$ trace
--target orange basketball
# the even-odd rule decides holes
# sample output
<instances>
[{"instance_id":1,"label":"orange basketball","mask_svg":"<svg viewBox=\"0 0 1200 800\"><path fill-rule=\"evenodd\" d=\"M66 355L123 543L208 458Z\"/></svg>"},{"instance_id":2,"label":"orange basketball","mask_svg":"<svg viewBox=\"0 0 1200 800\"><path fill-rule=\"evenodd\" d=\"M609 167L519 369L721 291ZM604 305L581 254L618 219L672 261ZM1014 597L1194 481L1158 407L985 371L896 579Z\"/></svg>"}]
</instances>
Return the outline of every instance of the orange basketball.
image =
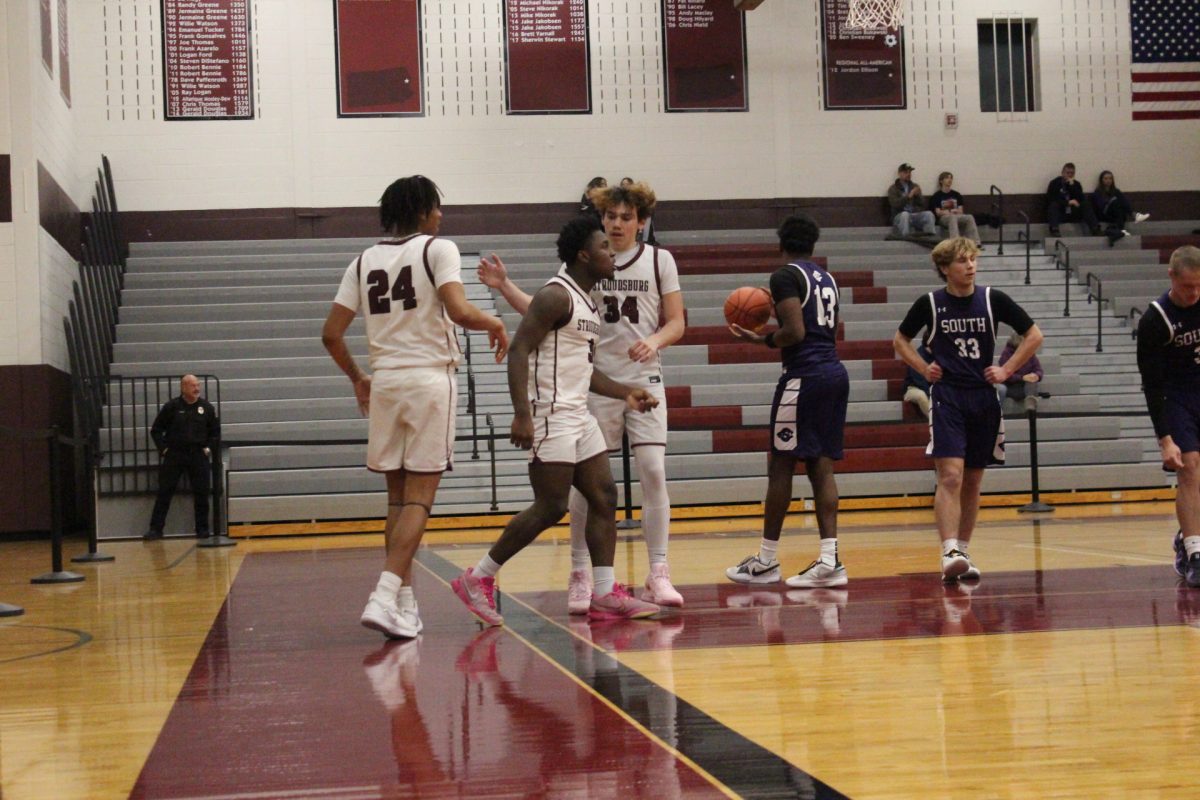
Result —
<instances>
[{"instance_id":1,"label":"orange basketball","mask_svg":"<svg viewBox=\"0 0 1200 800\"><path fill-rule=\"evenodd\" d=\"M773 312L773 304L769 291L760 287L740 287L730 294L724 304L724 315L727 322L757 332L767 324Z\"/></svg>"}]
</instances>

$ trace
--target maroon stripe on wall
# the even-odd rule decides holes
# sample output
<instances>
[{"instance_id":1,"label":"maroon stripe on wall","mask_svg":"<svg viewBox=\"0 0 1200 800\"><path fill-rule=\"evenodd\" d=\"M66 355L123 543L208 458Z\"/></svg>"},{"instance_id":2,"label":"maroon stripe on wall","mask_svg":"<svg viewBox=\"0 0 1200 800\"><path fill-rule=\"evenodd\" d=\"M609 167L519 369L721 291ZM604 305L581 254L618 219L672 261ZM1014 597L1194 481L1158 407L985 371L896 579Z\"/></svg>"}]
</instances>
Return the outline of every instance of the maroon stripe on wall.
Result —
<instances>
[{"instance_id":1,"label":"maroon stripe on wall","mask_svg":"<svg viewBox=\"0 0 1200 800\"><path fill-rule=\"evenodd\" d=\"M0 439L0 471L12 485L0 494L0 534L49 531L51 523L49 459L48 446L43 442ZM69 375L49 365L0 365L0 425L25 429L44 429L56 424L65 435L73 430ZM70 456L64 456L61 477L63 481L64 521L69 525L75 517L74 484Z\"/></svg>"},{"instance_id":2,"label":"maroon stripe on wall","mask_svg":"<svg viewBox=\"0 0 1200 800\"><path fill-rule=\"evenodd\" d=\"M39 223L76 261L81 258L82 218L79 208L39 160L38 165Z\"/></svg>"},{"instance_id":3,"label":"maroon stripe on wall","mask_svg":"<svg viewBox=\"0 0 1200 800\"><path fill-rule=\"evenodd\" d=\"M122 235L132 242L307 238L372 237L380 234L378 211L375 207L341 207L333 208L292 208L161 211L123 211L119 214ZM786 215L801 212L809 214L823 227L877 227L891 224L883 193L878 197L792 198L686 201L659 202L654 215L656 231L662 231L669 248L671 230L774 229ZM578 211L576 203L446 205L441 234L448 237L493 234L554 233ZM1200 193L1181 191L1129 193L1137 209L1152 212L1157 220L1200 218ZM1017 225L1016 211L1025 211L1034 223L1045 222L1044 194L1005 194L1005 215L1009 226ZM965 196L965 208L978 215L989 212L991 200L986 194Z\"/></svg>"},{"instance_id":4,"label":"maroon stripe on wall","mask_svg":"<svg viewBox=\"0 0 1200 800\"><path fill-rule=\"evenodd\" d=\"M0 223L11 222L12 218L11 166L11 158L9 154L0 154Z\"/></svg>"}]
</instances>

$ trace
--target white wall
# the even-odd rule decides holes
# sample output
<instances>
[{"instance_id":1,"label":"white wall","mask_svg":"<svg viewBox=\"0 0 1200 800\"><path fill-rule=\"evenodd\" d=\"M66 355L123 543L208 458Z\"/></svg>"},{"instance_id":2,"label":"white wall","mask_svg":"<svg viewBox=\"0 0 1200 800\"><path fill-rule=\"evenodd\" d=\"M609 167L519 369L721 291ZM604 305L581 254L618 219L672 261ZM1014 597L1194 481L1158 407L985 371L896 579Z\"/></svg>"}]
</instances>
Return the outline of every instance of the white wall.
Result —
<instances>
[{"instance_id":1,"label":"white wall","mask_svg":"<svg viewBox=\"0 0 1200 800\"><path fill-rule=\"evenodd\" d=\"M953 170L962 191L984 193L993 181L1011 193L1040 192L1065 160L1075 160L1086 185L1101 168L1112 168L1126 190L1192 190L1200 169L1200 125L1193 121L1131 122L1128 1L1113 0L907 0L908 110L859 112L822 110L818 0L770 0L748 15L749 113L669 114L662 113L659 0L590 1L594 113L587 116L504 117L500 0L424 2L427 116L415 119L337 119L335 111L332 4L329 0L254 0L257 119L246 122L163 122L158 0L97 0L73 3L73 68L82 164L94 164L104 151L113 161L122 209L152 210L209 208L370 205L394 176L421 171L440 182L450 204L573 200L592 174L644 176L665 199L881 195L902 159L917 164L917 178L930 186L940 168ZM976 21L1003 11L1038 19L1043 110L1017 117L979 112ZM957 131L942 126L947 111L960 115Z\"/></svg>"},{"instance_id":2,"label":"white wall","mask_svg":"<svg viewBox=\"0 0 1200 800\"><path fill-rule=\"evenodd\" d=\"M50 364L66 371L68 366L62 320L71 291L71 282L77 279L77 266L69 254L38 225L37 163L41 163L82 208L88 194L86 169L80 167L74 117L62 98L58 81L58 57L56 45L54 76L48 73L41 62L38 0L9 0L0 9L4 55L0 60L0 152L12 153L13 223L0 225L0 365ZM77 21L71 16L82 3L77 1L68 8L72 33L79 30ZM54 38L57 43L57 7L54 3Z\"/></svg>"}]
</instances>

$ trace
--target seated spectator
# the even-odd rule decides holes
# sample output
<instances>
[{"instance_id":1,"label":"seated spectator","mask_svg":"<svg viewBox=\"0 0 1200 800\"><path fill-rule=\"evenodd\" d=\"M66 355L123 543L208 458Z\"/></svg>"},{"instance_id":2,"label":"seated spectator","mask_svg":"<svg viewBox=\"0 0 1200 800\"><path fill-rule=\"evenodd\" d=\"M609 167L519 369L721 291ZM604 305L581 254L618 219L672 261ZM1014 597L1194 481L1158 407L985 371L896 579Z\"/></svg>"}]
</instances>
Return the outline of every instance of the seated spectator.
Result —
<instances>
[{"instance_id":1,"label":"seated spectator","mask_svg":"<svg viewBox=\"0 0 1200 800\"><path fill-rule=\"evenodd\" d=\"M949 238L957 238L961 236L971 239L978 246L982 246L974 215L965 212L963 196L953 189L953 173L946 171L938 176L939 189L930 199L930 206L937 219L937 225L947 229Z\"/></svg>"},{"instance_id":2,"label":"seated spectator","mask_svg":"<svg viewBox=\"0 0 1200 800\"><path fill-rule=\"evenodd\" d=\"M928 380L919 372L909 366L906 371L903 387L904 391L903 400L913 404L928 421L930 417L930 388ZM927 363L935 360L923 343L917 347L917 352Z\"/></svg>"},{"instance_id":3,"label":"seated spectator","mask_svg":"<svg viewBox=\"0 0 1200 800\"><path fill-rule=\"evenodd\" d=\"M592 179L588 183L584 193L581 197L579 209L580 214L590 215L599 220L601 216L595 206L591 198L591 194L594 190L607 188L607 182L604 177L598 176Z\"/></svg>"},{"instance_id":4,"label":"seated spectator","mask_svg":"<svg viewBox=\"0 0 1200 800\"><path fill-rule=\"evenodd\" d=\"M1131 220L1135 223L1139 223L1149 218L1150 214L1134 213L1128 200L1122 192L1116 187L1114 175L1111 171L1105 170L1100 173L1095 191L1091 194L1090 198L1096 217L1105 227L1105 234L1111 246L1124 237L1130 235L1125 226Z\"/></svg>"},{"instance_id":5,"label":"seated spectator","mask_svg":"<svg viewBox=\"0 0 1200 800\"><path fill-rule=\"evenodd\" d=\"M1099 235L1101 231L1093 209L1090 203L1086 202L1081 185L1075 179L1075 165L1069 162L1064 165L1060 176L1052 180L1048 185L1046 193L1046 216L1051 237L1061 237L1061 223L1067 221L1082 222L1092 235Z\"/></svg>"},{"instance_id":6,"label":"seated spectator","mask_svg":"<svg viewBox=\"0 0 1200 800\"><path fill-rule=\"evenodd\" d=\"M639 229L636 237L637 241L646 243L652 246L659 246L654 233L653 218L651 214L647 214L643 227ZM634 185L635 181L630 177L623 177L620 182L620 188L628 188Z\"/></svg>"},{"instance_id":7,"label":"seated spectator","mask_svg":"<svg viewBox=\"0 0 1200 800\"><path fill-rule=\"evenodd\" d=\"M912 181L913 166L905 162L897 168L897 178L888 191L888 204L892 216L893 238L910 238L915 228L918 236L927 237L935 235L935 215L926 208L926 200L919 185Z\"/></svg>"},{"instance_id":8,"label":"seated spectator","mask_svg":"<svg viewBox=\"0 0 1200 800\"><path fill-rule=\"evenodd\" d=\"M1025 399L1029 385L1040 382L1044 376L1044 371L1036 355L1032 355L1020 368L1015 371L1005 383L997 385L997 392L1001 405L1007 396L1018 401ZM998 363L1005 364L1022 342L1024 337L1014 332L1009 338L1000 356ZM1036 389L1029 389L1030 392L1036 392Z\"/></svg>"}]
</instances>

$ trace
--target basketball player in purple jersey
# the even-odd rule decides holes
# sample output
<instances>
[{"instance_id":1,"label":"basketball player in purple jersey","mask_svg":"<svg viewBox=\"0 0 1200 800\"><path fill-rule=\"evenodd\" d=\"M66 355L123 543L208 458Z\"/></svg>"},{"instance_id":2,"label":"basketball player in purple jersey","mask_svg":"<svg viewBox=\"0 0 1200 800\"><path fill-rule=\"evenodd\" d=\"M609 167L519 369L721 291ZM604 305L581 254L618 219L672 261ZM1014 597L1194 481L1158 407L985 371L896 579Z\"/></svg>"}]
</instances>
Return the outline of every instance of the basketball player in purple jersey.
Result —
<instances>
[{"instance_id":1,"label":"basketball player in purple jersey","mask_svg":"<svg viewBox=\"0 0 1200 800\"><path fill-rule=\"evenodd\" d=\"M769 281L779 328L764 337L733 324L730 329L738 338L780 349L783 371L773 398L770 426L772 437L768 466L768 487L764 503L763 537L758 552L725 571L729 580L751 584L779 582L780 568L777 553L783 522L792 498L793 479L798 461L803 461L812 487L820 540L820 556L801 572L785 581L792 588L820 588L846 585L848 578L837 552L837 516L839 499L832 463L843 458L843 440L849 392L849 376L835 349L840 296L834 277L810 260L820 233L818 225L804 214L787 217L778 230L780 249L788 263L773 273Z\"/></svg>"},{"instance_id":2,"label":"basketball player in purple jersey","mask_svg":"<svg viewBox=\"0 0 1200 800\"><path fill-rule=\"evenodd\" d=\"M323 329L322 340L331 357L352 382L360 411L370 417L366 467L387 477L388 513L385 529L385 567L359 621L391 638L415 638L423 628L412 586L412 558L422 538L443 472L452 467L457 396L456 367L460 356L454 325L487 333L499 363L509 347L504 323L497 317L484 313L467 301L461 279L461 259L455 243L437 237L441 219L440 191L431 179L419 175L399 179L389 186L380 201L382 227L396 236L370 247L348 266ZM362 308L373 374L363 373L346 346L344 333Z\"/></svg>"},{"instance_id":3,"label":"basketball player in purple jersey","mask_svg":"<svg viewBox=\"0 0 1200 800\"><path fill-rule=\"evenodd\" d=\"M894 337L894 348L899 357L928 380L931 387L931 439L926 453L933 457L937 478L935 517L942 544L942 572L944 581L977 580L981 574L967 552L976 522L984 468L991 463L1004 463L1004 443L1001 407L994 385L1002 384L1039 349L1044 337L1027 313L1003 292L975 284L978 248L971 240L959 237L942 241L931 251L935 270L947 286L919 298L911 307ZM1006 364L995 366L993 362L998 323L1005 323L1025 338ZM933 362L925 362L911 342L922 330L926 331L923 341L933 356Z\"/></svg>"},{"instance_id":4,"label":"basketball player in purple jersey","mask_svg":"<svg viewBox=\"0 0 1200 800\"><path fill-rule=\"evenodd\" d=\"M667 406L659 352L679 340L685 329L685 315L676 262L667 250L638 242L638 233L651 217L657 200L653 190L643 183L600 188L589 193L615 254L615 275L597 282L590 294L601 310L603 326L596 352L596 368L618 382L648 390L659 402L650 413L634 413L621 401L593 394L587 406L600 425L611 454L620 451L625 433L634 456L642 495L642 528L650 568L640 595L642 599L660 605L679 607L685 602L671 582L667 558L671 509L666 478ZM588 512L587 503L578 491L570 493L572 567L568 582L568 611L572 614L586 614L591 600L590 561L584 530ZM530 298L508 278L503 262L495 256L481 260L478 274L483 283L499 291L519 314L529 307Z\"/></svg>"},{"instance_id":5,"label":"basketball player in purple jersey","mask_svg":"<svg viewBox=\"0 0 1200 800\"><path fill-rule=\"evenodd\" d=\"M1191 588L1200 588L1200 248L1184 245L1173 252L1169 264L1170 289L1150 304L1139 323L1137 341L1137 360L1147 404L1159 444L1164 468L1173 469L1177 476L1176 514L1180 527L1174 541L1176 570Z\"/></svg>"},{"instance_id":6,"label":"basketball player in purple jersey","mask_svg":"<svg viewBox=\"0 0 1200 800\"><path fill-rule=\"evenodd\" d=\"M592 367L602 326L600 312L589 292L598 281L613 278L614 262L608 240L593 216L581 216L564 226L556 243L563 266L532 299L511 344L507 381L514 409L511 441L530 452L529 476L534 493L534 503L512 519L486 555L452 582L452 588L469 610L488 626L504 624L494 602L495 576L504 564L567 513L569 492L574 487L587 499L586 536L592 567L593 590L587 614L592 619L641 619L657 613L660 606L636 598L614 580L616 487L609 467L607 443L596 419L589 411L589 393L619 400L632 410L647 413L658 403L648 390L618 383Z\"/></svg>"}]
</instances>

